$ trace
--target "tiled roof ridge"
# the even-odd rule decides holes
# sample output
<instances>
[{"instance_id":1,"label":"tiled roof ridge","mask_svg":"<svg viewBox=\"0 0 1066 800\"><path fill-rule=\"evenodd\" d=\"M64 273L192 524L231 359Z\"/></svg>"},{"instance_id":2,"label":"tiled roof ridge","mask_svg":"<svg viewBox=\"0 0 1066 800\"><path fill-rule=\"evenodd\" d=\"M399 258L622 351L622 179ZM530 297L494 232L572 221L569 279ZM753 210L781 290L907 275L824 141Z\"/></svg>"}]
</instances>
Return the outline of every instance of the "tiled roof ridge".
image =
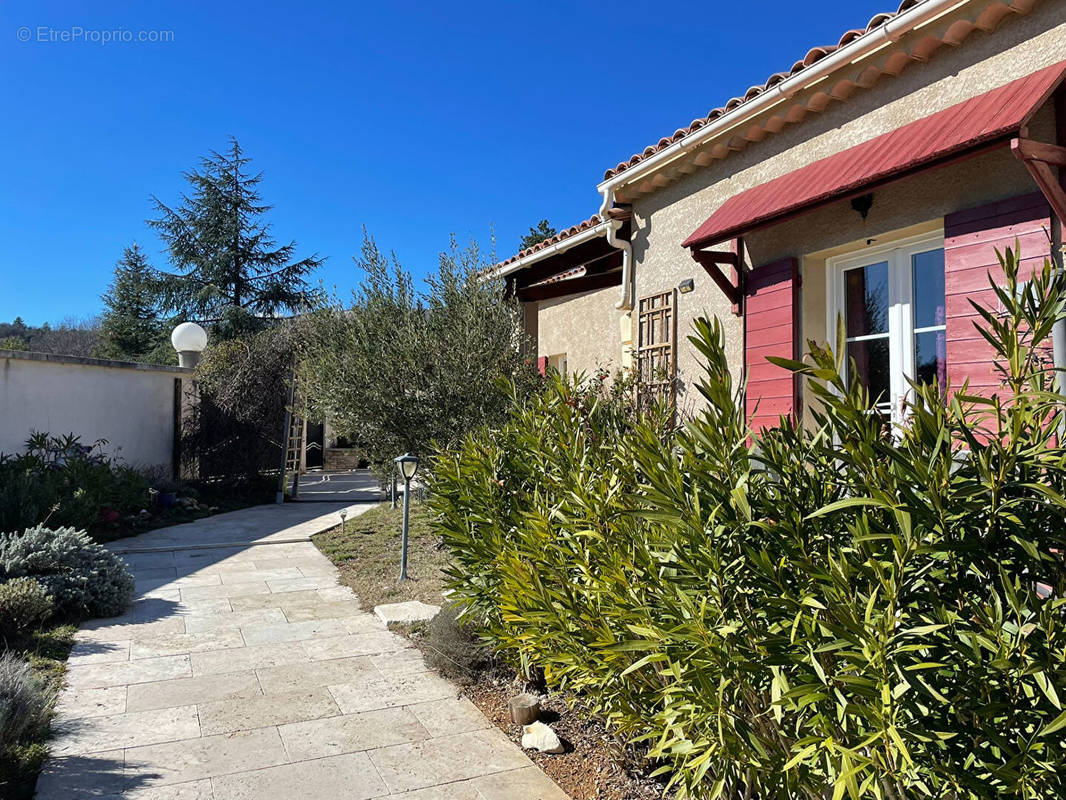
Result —
<instances>
[{"instance_id":1,"label":"tiled roof ridge","mask_svg":"<svg viewBox=\"0 0 1066 800\"><path fill-rule=\"evenodd\" d=\"M576 234L594 227L598 225L604 220L597 214L575 225L571 226L536 244L519 252L515 255L497 264L496 268L503 267L529 255L558 243Z\"/></svg>"},{"instance_id":2,"label":"tiled roof ridge","mask_svg":"<svg viewBox=\"0 0 1066 800\"><path fill-rule=\"evenodd\" d=\"M865 28L849 30L842 36L837 44L812 48L787 71L774 73L762 85L752 86L744 95L732 98L725 105L713 109L705 116L692 121L687 127L676 130L671 136L663 138L605 172L604 180L615 177L698 129L756 97L776 85L802 71L858 38L880 27L900 14L917 5L922 0L903 0L895 12L882 12L871 18Z\"/></svg>"}]
</instances>

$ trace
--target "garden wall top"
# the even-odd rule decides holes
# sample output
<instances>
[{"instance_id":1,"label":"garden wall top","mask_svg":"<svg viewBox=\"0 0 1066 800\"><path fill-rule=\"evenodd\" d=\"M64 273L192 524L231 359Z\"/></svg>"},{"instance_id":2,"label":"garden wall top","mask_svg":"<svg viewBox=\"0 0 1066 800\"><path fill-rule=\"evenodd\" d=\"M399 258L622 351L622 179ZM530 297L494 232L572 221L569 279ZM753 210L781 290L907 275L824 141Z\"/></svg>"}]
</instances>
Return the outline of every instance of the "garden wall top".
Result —
<instances>
[{"instance_id":1,"label":"garden wall top","mask_svg":"<svg viewBox=\"0 0 1066 800\"><path fill-rule=\"evenodd\" d=\"M0 359L15 359L111 368L128 369L169 373L180 376L191 375L195 371L191 368L130 362L114 360L65 355L27 351L0 349Z\"/></svg>"}]
</instances>

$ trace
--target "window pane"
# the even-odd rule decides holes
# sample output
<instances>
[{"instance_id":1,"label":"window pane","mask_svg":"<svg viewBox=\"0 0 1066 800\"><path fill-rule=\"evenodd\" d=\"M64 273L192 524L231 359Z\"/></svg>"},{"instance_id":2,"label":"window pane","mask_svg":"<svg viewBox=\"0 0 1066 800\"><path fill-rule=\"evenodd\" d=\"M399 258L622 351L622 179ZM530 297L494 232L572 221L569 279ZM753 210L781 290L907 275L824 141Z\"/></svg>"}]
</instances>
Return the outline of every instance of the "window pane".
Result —
<instances>
[{"instance_id":1,"label":"window pane","mask_svg":"<svg viewBox=\"0 0 1066 800\"><path fill-rule=\"evenodd\" d=\"M851 337L888 332L888 262L880 262L869 266L849 270L845 271L845 320L847 336Z\"/></svg>"},{"instance_id":2,"label":"window pane","mask_svg":"<svg viewBox=\"0 0 1066 800\"><path fill-rule=\"evenodd\" d=\"M851 374L853 380L857 380L865 386L869 393L871 405L888 401L890 397L889 354L889 338L880 338L848 343L847 348L849 363L854 362L854 370Z\"/></svg>"},{"instance_id":3,"label":"window pane","mask_svg":"<svg viewBox=\"0 0 1066 800\"><path fill-rule=\"evenodd\" d=\"M923 332L915 335L915 374L917 382L929 384L938 383L942 392L946 386L946 334L943 330Z\"/></svg>"},{"instance_id":4,"label":"window pane","mask_svg":"<svg viewBox=\"0 0 1066 800\"><path fill-rule=\"evenodd\" d=\"M912 255L913 304L914 328L930 327L945 324L945 286L944 253L943 249L938 249Z\"/></svg>"}]
</instances>

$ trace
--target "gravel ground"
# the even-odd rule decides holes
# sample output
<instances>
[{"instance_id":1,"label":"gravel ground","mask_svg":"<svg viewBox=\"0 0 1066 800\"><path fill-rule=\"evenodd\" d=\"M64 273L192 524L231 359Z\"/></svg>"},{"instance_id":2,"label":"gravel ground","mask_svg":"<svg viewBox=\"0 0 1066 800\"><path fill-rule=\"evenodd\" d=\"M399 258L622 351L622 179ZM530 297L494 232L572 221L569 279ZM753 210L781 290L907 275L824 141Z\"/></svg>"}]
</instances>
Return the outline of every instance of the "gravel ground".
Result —
<instances>
[{"instance_id":1,"label":"gravel ground","mask_svg":"<svg viewBox=\"0 0 1066 800\"><path fill-rule=\"evenodd\" d=\"M541 696L542 720L553 728L566 747L566 753L555 755L527 751L530 758L574 800L657 800L662 797L662 784L626 767L641 768L634 758L627 759L621 748L600 723L583 717L576 711L571 711L562 696ZM517 744L521 738L521 727L512 723L507 708L507 700L522 691L522 687L509 682L487 677L474 685L464 686L463 691L484 714Z\"/></svg>"}]
</instances>

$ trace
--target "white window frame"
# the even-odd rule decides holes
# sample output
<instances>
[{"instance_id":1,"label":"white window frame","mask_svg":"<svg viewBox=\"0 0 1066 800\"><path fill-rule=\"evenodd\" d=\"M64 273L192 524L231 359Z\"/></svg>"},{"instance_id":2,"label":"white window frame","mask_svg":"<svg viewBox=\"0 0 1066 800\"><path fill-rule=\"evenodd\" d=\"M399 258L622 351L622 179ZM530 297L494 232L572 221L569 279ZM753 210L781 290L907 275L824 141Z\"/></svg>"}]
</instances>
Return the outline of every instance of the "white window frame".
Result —
<instances>
[{"instance_id":1,"label":"white window frame","mask_svg":"<svg viewBox=\"0 0 1066 800\"><path fill-rule=\"evenodd\" d=\"M833 257L827 258L826 328L828 341L835 344L838 318L845 312L844 293L845 289L844 272L883 261L888 261L889 314L888 321L890 395L881 407L890 404L891 420L895 423L901 422L904 403L911 391L907 379L915 377L914 360L915 334L939 329L944 326L915 328L913 314L912 255L944 247L944 235L942 229L931 233L896 239ZM845 369L850 367L845 360Z\"/></svg>"}]
</instances>

